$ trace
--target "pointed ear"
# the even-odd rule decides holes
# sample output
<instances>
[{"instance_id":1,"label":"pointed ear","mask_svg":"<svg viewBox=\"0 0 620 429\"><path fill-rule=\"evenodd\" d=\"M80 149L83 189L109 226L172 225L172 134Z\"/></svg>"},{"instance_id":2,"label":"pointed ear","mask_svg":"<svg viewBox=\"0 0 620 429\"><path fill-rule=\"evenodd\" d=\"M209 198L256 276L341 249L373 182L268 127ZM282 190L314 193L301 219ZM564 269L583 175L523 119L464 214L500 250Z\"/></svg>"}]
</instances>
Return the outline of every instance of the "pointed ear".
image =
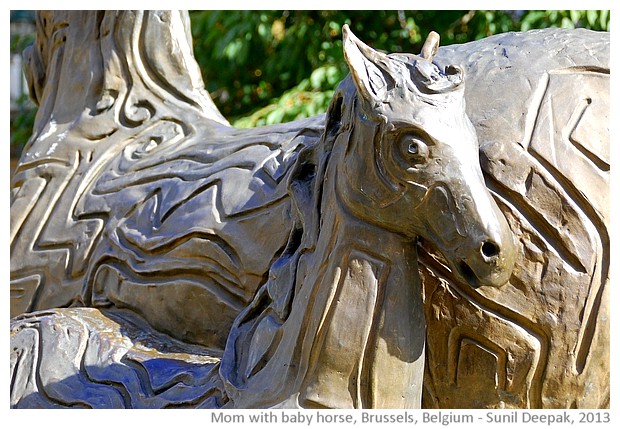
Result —
<instances>
[{"instance_id":1,"label":"pointed ear","mask_svg":"<svg viewBox=\"0 0 620 429\"><path fill-rule=\"evenodd\" d=\"M420 55L423 58L431 62L438 51L439 47L440 36L435 31L431 31L428 36L422 48Z\"/></svg>"},{"instance_id":2,"label":"pointed ear","mask_svg":"<svg viewBox=\"0 0 620 429\"><path fill-rule=\"evenodd\" d=\"M349 67L354 82L359 94L367 101L372 104L384 101L388 92L395 86L395 81L392 70L392 60L386 55L376 51L363 43L354 35L346 24L342 28L343 36L343 45L344 55Z\"/></svg>"}]
</instances>

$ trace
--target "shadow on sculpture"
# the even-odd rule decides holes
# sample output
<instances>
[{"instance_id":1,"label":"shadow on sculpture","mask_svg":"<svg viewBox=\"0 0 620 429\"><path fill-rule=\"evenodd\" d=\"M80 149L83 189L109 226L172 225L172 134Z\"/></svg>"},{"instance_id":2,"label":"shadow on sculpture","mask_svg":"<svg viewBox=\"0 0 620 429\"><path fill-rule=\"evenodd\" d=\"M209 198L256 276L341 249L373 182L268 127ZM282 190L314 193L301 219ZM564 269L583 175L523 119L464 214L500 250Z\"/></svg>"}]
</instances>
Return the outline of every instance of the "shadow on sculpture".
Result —
<instances>
[{"instance_id":1,"label":"shadow on sculpture","mask_svg":"<svg viewBox=\"0 0 620 429\"><path fill-rule=\"evenodd\" d=\"M22 347L13 350L12 372L20 382L13 384L12 397L19 397L18 408L172 408L176 406L218 408L217 399L223 396L217 391L219 382L217 370L220 355L214 350L186 344L169 336L156 332L132 312L122 310L110 311L87 308L40 311L36 317L18 318L19 328L12 331L14 342ZM48 369L39 373L23 374L34 367ZM67 359L63 351L76 354L77 359ZM45 342L39 340L60 337L59 341ZM33 348L41 351L38 355L29 353ZM59 343L64 349L56 350Z\"/></svg>"},{"instance_id":2,"label":"shadow on sculpture","mask_svg":"<svg viewBox=\"0 0 620 429\"><path fill-rule=\"evenodd\" d=\"M186 14L174 12L41 12L36 45L30 50L30 88L40 105L35 128L12 183L11 232L11 407L318 407L322 408L475 407L605 407L609 405L609 233L609 130L609 34L558 30L502 35L465 45L438 49L438 37L431 33L420 55L378 53L362 43L344 26L344 53L352 74L339 85L326 116L251 130L230 128L206 94L193 58ZM533 65L524 53L548 52Z\"/></svg>"}]
</instances>

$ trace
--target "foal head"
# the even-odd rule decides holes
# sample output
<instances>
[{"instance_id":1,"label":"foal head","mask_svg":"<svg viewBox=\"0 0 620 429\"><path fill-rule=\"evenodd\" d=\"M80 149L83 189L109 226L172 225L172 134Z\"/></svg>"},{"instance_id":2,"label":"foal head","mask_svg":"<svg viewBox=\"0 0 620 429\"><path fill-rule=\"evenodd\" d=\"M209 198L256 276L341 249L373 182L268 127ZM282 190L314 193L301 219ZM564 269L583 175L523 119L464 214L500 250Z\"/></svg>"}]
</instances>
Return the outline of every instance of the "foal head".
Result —
<instances>
[{"instance_id":1,"label":"foal head","mask_svg":"<svg viewBox=\"0 0 620 429\"><path fill-rule=\"evenodd\" d=\"M334 138L334 152L341 141L344 145L336 178L336 191L347 209L361 219L413 239L420 237L434 243L444 256L457 276L474 287L482 285L502 285L508 281L516 258L516 246L507 222L486 187L479 163L477 137L473 126L466 115L463 88L463 71L455 66L449 66L442 72L431 60L438 47L438 37L434 32L430 35L420 55L380 53L363 44L344 26L344 54L352 74L339 87L328 113L326 135Z\"/></svg>"}]
</instances>

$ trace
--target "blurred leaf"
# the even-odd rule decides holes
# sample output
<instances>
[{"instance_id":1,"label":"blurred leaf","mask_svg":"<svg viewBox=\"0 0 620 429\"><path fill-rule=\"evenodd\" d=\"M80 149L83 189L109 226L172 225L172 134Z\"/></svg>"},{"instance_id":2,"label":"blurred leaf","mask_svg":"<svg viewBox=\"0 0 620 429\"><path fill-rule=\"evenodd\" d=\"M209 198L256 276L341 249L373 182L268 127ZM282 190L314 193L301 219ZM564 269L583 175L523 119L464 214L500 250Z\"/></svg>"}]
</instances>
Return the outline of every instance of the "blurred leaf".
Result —
<instances>
[{"instance_id":1,"label":"blurred leaf","mask_svg":"<svg viewBox=\"0 0 620 429\"><path fill-rule=\"evenodd\" d=\"M563 17L561 23L561 27L564 28L575 28L574 22L569 18L567 17Z\"/></svg>"},{"instance_id":2,"label":"blurred leaf","mask_svg":"<svg viewBox=\"0 0 620 429\"><path fill-rule=\"evenodd\" d=\"M17 113L11 118L10 125L10 151L12 157L19 157L24 147L32 133L37 110L36 106L29 102L26 96L24 96L17 102L20 107Z\"/></svg>"},{"instance_id":3,"label":"blurred leaf","mask_svg":"<svg viewBox=\"0 0 620 429\"><path fill-rule=\"evenodd\" d=\"M582 11L578 10L570 10L569 13L570 19L573 23L577 23L581 19L582 13Z\"/></svg>"}]
</instances>

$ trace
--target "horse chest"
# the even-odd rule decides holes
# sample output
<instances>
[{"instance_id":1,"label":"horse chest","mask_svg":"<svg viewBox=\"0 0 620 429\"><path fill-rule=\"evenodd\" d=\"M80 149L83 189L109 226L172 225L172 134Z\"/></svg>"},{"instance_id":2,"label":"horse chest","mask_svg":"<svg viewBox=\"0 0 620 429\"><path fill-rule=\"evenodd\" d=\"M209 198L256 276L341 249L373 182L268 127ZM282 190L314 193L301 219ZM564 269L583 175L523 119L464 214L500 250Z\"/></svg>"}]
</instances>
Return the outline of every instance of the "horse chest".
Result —
<instances>
[{"instance_id":1,"label":"horse chest","mask_svg":"<svg viewBox=\"0 0 620 429\"><path fill-rule=\"evenodd\" d=\"M415 253L404 249L393 254L372 254L367 250L349 247L343 254L339 264L332 271L333 284L318 331L318 337L311 354L310 363L300 397L300 405L342 408L395 407L419 407L423 374L425 333Z\"/></svg>"}]
</instances>

